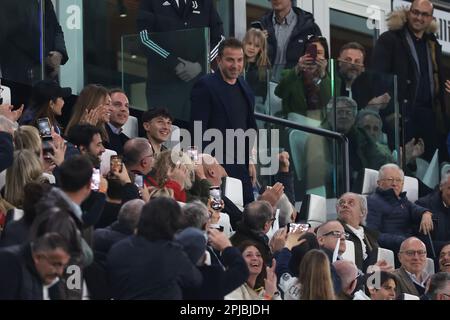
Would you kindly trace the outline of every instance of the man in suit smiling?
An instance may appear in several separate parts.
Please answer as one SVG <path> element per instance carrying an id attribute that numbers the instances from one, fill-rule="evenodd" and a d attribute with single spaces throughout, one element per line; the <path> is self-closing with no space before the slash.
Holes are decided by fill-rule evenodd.
<path id="1" fill-rule="evenodd" d="M 252 139 L 245 139 L 245 153 L 238 153 L 236 148 L 242 148 L 243 144 L 235 143 L 237 138 L 225 139 L 227 129 L 232 129 L 237 134 L 237 130 L 241 129 L 245 132 L 249 129 L 256 129 L 256 122 L 254 116 L 254 96 L 248 84 L 240 76 L 243 70 L 244 58 L 242 43 L 236 39 L 230 38 L 223 41 L 219 46 L 217 60 L 219 71 L 213 74 L 205 75 L 195 84 L 191 94 L 191 121 L 201 121 L 202 127 L 202 133 L 208 129 L 213 128 L 220 131 L 224 144 L 221 146 L 224 152 L 214 149 L 216 159 L 223 163 L 225 169 L 229 176 L 241 179 L 243 186 L 244 204 L 254 201 L 249 166 L 253 166 L 249 163 L 249 146 L 253 146 Z M 208 145 L 203 141 L 203 147 Z M 237 142 L 242 142 L 239 137 Z"/>

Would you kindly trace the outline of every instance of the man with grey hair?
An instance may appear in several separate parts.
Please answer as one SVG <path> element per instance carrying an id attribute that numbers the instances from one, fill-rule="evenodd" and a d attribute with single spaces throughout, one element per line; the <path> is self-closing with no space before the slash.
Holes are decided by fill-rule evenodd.
<path id="1" fill-rule="evenodd" d="M 344 227 L 345 232 L 349 234 L 348 240 L 354 242 L 355 252 L 355 263 L 358 268 L 364 272 L 366 271 L 368 266 L 375 264 L 377 260 L 378 250 L 378 233 L 364 226 L 367 213 L 367 203 L 366 198 L 358 194 L 348 192 L 342 195 L 336 202 L 336 210 L 338 219 Z"/>
<path id="2" fill-rule="evenodd" d="M 401 243 L 400 249 L 398 253 L 398 258 L 401 264 L 400 268 L 397 269 L 392 273 L 397 276 L 397 296 L 406 293 L 420 297 L 425 291 L 426 283 L 430 275 L 426 272 L 427 258 L 427 253 L 425 245 L 422 241 L 415 237 L 409 237 Z"/>
<path id="3" fill-rule="evenodd" d="M 428 209 L 410 202 L 407 197 L 406 192 L 402 192 L 404 180 L 404 172 L 395 164 L 390 163 L 382 166 L 379 171 L 376 191 L 367 198 L 368 208 L 367 223 L 367 227 L 380 232 L 378 242 L 381 247 L 389 249 L 398 252 L 401 244 L 405 239 L 411 236 L 419 231 L 426 235 L 433 230 L 432 214 Z"/>
<path id="4" fill-rule="evenodd" d="M 432 275 L 430 280 L 428 289 L 426 294 L 420 298 L 423 300 L 450 300 L 450 273 L 446 272 L 439 272 L 433 275 Z"/>
<path id="5" fill-rule="evenodd" d="M 440 252 L 442 248 L 450 239 L 450 172 L 446 172 L 442 177 L 439 186 L 431 193 L 417 200 L 416 204 L 429 209 L 433 214 L 433 220 L 436 225 L 431 235 L 435 249 L 435 252 Z M 428 248 L 429 241 L 424 241 Z"/>
<path id="6" fill-rule="evenodd" d="M 96 257 L 100 253 L 106 255 L 111 247 L 117 242 L 134 233 L 140 218 L 141 210 L 145 203 L 142 199 L 135 199 L 127 202 L 122 206 L 118 214 L 117 221 L 113 222 L 109 227 L 97 229 L 94 232 L 94 249 Z"/>
<path id="7" fill-rule="evenodd" d="M 261 254 L 266 264 L 271 265 L 272 259 L 272 254 L 268 242 L 269 240 L 266 234 L 270 229 L 274 221 L 275 221 L 273 209 L 270 202 L 258 200 L 250 203 L 246 205 L 242 214 L 242 220 L 237 225 L 236 233 L 230 238 L 231 242 L 234 246 L 238 246 L 243 242 L 247 240 L 253 241 L 259 244 L 262 250 Z"/>
<path id="8" fill-rule="evenodd" d="M 326 121 L 322 128 L 338 132 L 347 136 L 349 142 L 350 180 L 352 190 L 361 190 L 362 179 L 364 168 L 369 168 L 376 169 L 385 163 L 389 162 L 390 158 L 383 154 L 377 147 L 375 143 L 365 131 L 355 126 L 355 120 L 357 112 L 357 106 L 355 101 L 347 97 L 336 97 L 336 110 L 334 110 L 334 102 L 332 98 L 327 106 L 327 112 Z M 306 155 L 306 187 L 307 189 L 325 186 L 327 193 L 327 197 L 337 196 L 334 189 L 333 174 L 336 163 L 332 163 L 334 146 L 333 140 L 324 138 L 317 135 L 309 135 L 306 144 L 306 150 L 304 151 Z M 334 114 L 336 114 L 336 121 L 334 121 Z M 336 128 L 333 127 L 336 122 Z"/>

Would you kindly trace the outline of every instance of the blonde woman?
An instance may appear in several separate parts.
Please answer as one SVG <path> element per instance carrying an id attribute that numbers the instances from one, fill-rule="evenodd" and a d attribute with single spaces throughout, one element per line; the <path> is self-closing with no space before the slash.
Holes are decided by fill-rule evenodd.
<path id="1" fill-rule="evenodd" d="M 300 291 L 300 300 L 335 300 L 335 296 L 332 282 L 329 259 L 325 253 L 320 250 L 314 249 L 306 253 L 300 264 L 299 271 L 299 284 L 301 288 Z"/>
<path id="2" fill-rule="evenodd" d="M 268 70 L 270 67 L 270 62 L 267 53 L 267 40 L 263 32 L 258 29 L 252 28 L 247 31 L 244 37 L 243 41 L 245 64 L 245 78 L 257 97 L 263 97 L 263 103 L 267 95 L 268 77 Z"/>
<path id="3" fill-rule="evenodd" d="M 192 186 L 195 176 L 194 172 L 195 166 L 187 154 L 170 150 L 167 150 L 160 153 L 157 158 L 152 172 L 154 175 L 149 178 L 149 182 L 154 186 L 161 188 L 165 187 L 173 190 L 175 200 L 183 202 L 187 202 L 186 190 L 189 190 Z"/>
<path id="4" fill-rule="evenodd" d="M 106 145 L 109 141 L 109 139 L 105 126 L 110 120 L 110 116 L 112 109 L 110 96 L 107 89 L 101 85 L 89 84 L 81 91 L 74 108 L 73 113 L 65 131 L 65 135 L 67 136 L 70 129 L 77 124 L 90 124 L 97 127 L 101 130 L 102 140 Z"/>
<path id="5" fill-rule="evenodd" d="M 55 166 L 59 166 L 64 160 L 66 147 L 63 139 L 58 134 L 53 134 L 53 141 L 49 142 L 47 146 L 51 151 L 47 150 L 43 154 L 43 144 L 37 128 L 29 125 L 25 125 L 19 127 L 16 131 L 14 137 L 15 150 L 21 150 L 26 149 L 32 151 L 41 161 L 44 172 L 51 173 Z"/>
<path id="6" fill-rule="evenodd" d="M 15 151 L 13 164 L 6 170 L 6 178 L 4 199 L 17 208 L 22 208 L 24 196 L 24 188 L 27 183 L 32 182 L 48 182 L 48 180 L 43 177 L 43 172 L 42 165 L 39 159 L 32 151 L 25 149 L 21 150 Z"/>

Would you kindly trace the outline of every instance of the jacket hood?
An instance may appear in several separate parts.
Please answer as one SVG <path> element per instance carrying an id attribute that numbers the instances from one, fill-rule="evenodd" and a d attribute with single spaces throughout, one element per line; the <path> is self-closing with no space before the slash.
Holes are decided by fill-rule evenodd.
<path id="1" fill-rule="evenodd" d="M 403 28 L 407 22 L 407 14 L 409 10 L 409 7 L 405 6 L 403 6 L 398 9 L 391 12 L 386 19 L 388 28 L 389 30 L 394 31 L 399 30 Z M 438 22 L 435 18 L 431 23 L 426 32 L 429 33 L 435 34 L 439 29 L 439 24 Z"/>

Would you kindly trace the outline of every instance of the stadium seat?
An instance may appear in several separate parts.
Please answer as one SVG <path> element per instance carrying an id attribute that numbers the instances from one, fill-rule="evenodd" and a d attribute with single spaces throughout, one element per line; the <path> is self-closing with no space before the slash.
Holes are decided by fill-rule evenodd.
<path id="1" fill-rule="evenodd" d="M 306 212 L 307 221 L 313 229 L 318 226 L 327 221 L 326 198 L 313 194 L 307 194 L 304 198 L 302 205 L 301 211 L 305 210 Z M 304 205 L 306 207 L 303 209 Z"/>
<path id="2" fill-rule="evenodd" d="M 427 262 L 426 267 L 425 269 L 428 274 L 431 275 L 435 273 L 435 267 L 434 260 L 430 258 L 427 258 Z"/>
<path id="3" fill-rule="evenodd" d="M 138 119 L 135 117 L 130 115 L 127 121 L 123 127 L 123 133 L 129 137 L 131 139 L 137 137 L 138 137 Z"/>

